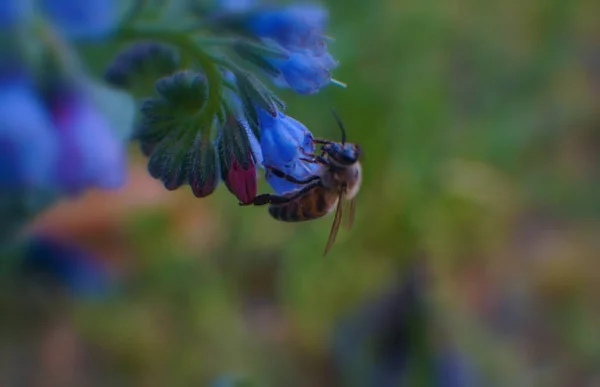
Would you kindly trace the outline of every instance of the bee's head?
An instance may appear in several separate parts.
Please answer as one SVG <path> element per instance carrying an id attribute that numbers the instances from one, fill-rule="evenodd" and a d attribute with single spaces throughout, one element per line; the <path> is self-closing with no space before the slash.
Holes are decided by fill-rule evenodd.
<path id="1" fill-rule="evenodd" d="M 332 108 L 331 110 L 342 133 L 342 139 L 341 143 L 329 142 L 322 147 L 322 150 L 327 153 L 330 159 L 341 165 L 351 165 L 357 162 L 361 155 L 362 151 L 359 145 L 350 143 L 346 143 L 346 135 L 344 126 L 336 112 Z"/>
<path id="2" fill-rule="evenodd" d="M 330 159 L 339 164 L 344 165 L 351 165 L 357 162 L 361 155 L 362 149 L 358 145 L 350 143 L 338 143 L 333 142 L 323 145 L 322 150 L 326 152 Z"/>

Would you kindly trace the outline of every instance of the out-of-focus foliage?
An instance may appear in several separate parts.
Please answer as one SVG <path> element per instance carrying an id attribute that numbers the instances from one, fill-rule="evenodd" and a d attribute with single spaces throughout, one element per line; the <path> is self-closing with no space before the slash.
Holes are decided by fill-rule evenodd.
<path id="1" fill-rule="evenodd" d="M 410 385 L 545 386 L 592 386 L 600 382 L 600 48 L 599 3 L 589 0 L 528 2 L 383 0 L 377 2 L 330 0 L 331 34 L 338 39 L 329 51 L 341 62 L 335 77 L 349 83 L 347 91 L 330 88 L 310 97 L 283 93 L 290 114 L 303 122 L 316 137 L 339 138 L 327 106 L 335 107 L 345 121 L 349 140 L 364 147 L 364 184 L 359 195 L 354 229 L 341 232 L 329 256 L 321 256 L 332 218 L 301 224 L 281 224 L 270 218 L 265 208 L 237 207 L 223 187 L 210 197 L 196 200 L 186 189 L 170 192 L 146 174 L 146 160 L 133 148 L 129 185 L 118 193 L 90 193 L 77 202 L 61 203 L 40 216 L 30 229 L 77 245 L 102 258 L 120 281 L 119 290 L 100 300 L 74 299 L 62 294 L 41 299 L 25 283 L 3 279 L 0 303 L 0 385 L 13 385 L 23 377 L 70 382 L 74 385 L 231 385 L 237 376 L 256 386 L 347 386 L 360 369 L 390 375 L 399 370 Z M 366 337 L 388 337 L 382 346 L 364 348 L 354 334 L 344 336 L 344 328 L 379 315 L 369 310 L 382 306 L 420 264 L 427 268 L 427 279 L 419 290 L 419 322 L 412 331 L 401 315 L 403 301 L 398 301 L 379 314 L 397 325 L 374 322 Z M 451 372 L 469 372 L 476 384 L 451 384 Z M 98 54 L 98 75 L 111 59 Z M 261 180 L 258 193 L 269 188 Z"/>

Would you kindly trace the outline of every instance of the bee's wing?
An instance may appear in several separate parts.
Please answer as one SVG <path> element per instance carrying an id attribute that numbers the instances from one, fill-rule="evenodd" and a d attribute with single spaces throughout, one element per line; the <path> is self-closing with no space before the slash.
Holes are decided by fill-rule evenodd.
<path id="1" fill-rule="evenodd" d="M 342 195 L 340 194 L 337 205 L 334 219 L 327 244 L 324 253 L 326 255 L 334 243 L 338 233 L 342 218 Z"/>
<path id="2" fill-rule="evenodd" d="M 352 227 L 354 222 L 356 203 L 356 199 L 352 197 L 349 202 L 346 210 L 347 214 L 345 215 L 346 221 L 346 229 L 350 230 Z"/>

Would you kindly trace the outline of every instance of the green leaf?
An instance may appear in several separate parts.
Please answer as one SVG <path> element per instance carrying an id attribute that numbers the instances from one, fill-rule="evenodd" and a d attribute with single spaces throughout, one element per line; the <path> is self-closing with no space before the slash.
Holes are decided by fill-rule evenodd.
<path id="1" fill-rule="evenodd" d="M 265 52 L 270 53 L 266 47 L 255 44 L 243 40 L 234 44 L 233 48 L 237 55 L 238 55 L 243 59 L 253 64 L 263 71 L 271 76 L 276 77 L 280 75 L 280 71 L 265 58 Z M 284 59 L 288 57 L 288 53 L 282 53 Z M 281 58 L 281 55 L 277 56 Z"/>
<path id="2" fill-rule="evenodd" d="M 275 59 L 288 59 L 290 55 L 288 51 L 284 49 L 280 46 L 274 41 L 270 39 L 264 39 L 260 42 L 248 39 L 240 39 L 234 43 L 234 49 L 238 50 L 239 49 L 245 52 L 251 52 L 262 57 L 269 57 Z"/>
<path id="3" fill-rule="evenodd" d="M 254 103 L 274 117 L 277 116 L 277 108 L 271 97 L 270 93 L 263 87 L 261 82 L 253 75 L 248 73 L 236 72 L 235 74 L 236 78 L 236 82 L 240 96 L 244 98 L 247 102 L 244 103 L 245 107 L 249 101 L 250 104 Z"/>
<path id="4" fill-rule="evenodd" d="M 159 79 L 156 83 L 156 90 L 169 104 L 173 111 L 177 110 L 183 113 L 195 114 L 201 110 L 206 103 L 208 92 L 206 82 L 206 78 L 201 74 L 194 71 L 180 71 L 170 76 Z"/>

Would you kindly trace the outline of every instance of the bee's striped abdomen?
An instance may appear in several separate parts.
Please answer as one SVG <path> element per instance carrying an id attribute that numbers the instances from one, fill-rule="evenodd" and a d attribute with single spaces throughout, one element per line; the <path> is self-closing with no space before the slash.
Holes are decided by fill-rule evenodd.
<path id="1" fill-rule="evenodd" d="M 287 222 L 298 222 L 316 219 L 324 216 L 328 213 L 335 203 L 335 196 L 333 197 L 320 188 L 316 188 L 305 195 L 285 204 L 273 205 L 269 206 L 269 212 L 272 217 L 280 221 Z"/>

